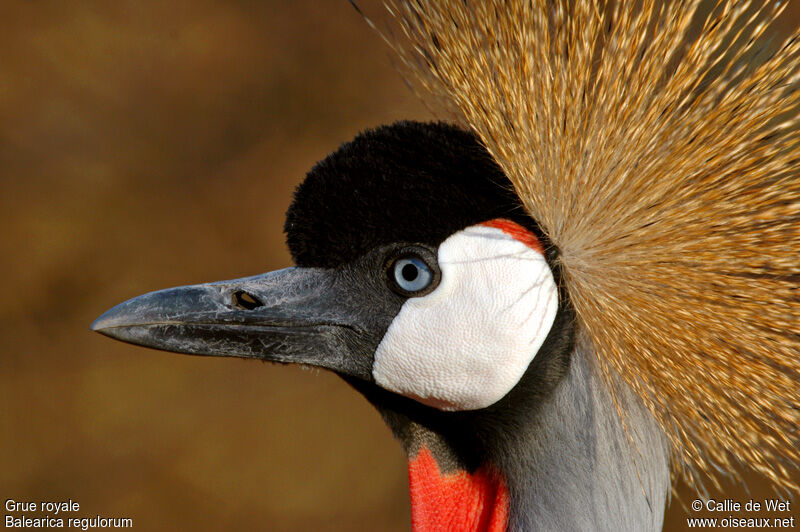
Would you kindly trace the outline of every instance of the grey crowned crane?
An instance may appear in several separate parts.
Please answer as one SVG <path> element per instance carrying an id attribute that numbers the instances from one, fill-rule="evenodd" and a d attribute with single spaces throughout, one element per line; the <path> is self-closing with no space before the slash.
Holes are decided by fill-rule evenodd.
<path id="1" fill-rule="evenodd" d="M 672 471 L 731 470 L 741 461 L 790 490 L 797 490 L 800 351 L 800 260 L 800 138 L 797 113 L 800 42 L 797 36 L 769 54 L 758 55 L 759 38 L 786 3 L 757 7 L 723 1 L 706 17 L 698 15 L 699 2 L 643 3 L 557 2 L 414 2 L 392 7 L 408 42 L 392 44 L 425 88 L 456 110 L 463 124 L 403 122 L 366 131 L 316 165 L 298 187 L 284 226 L 295 267 L 248 278 L 168 289 L 136 297 L 105 312 L 91 327 L 126 342 L 182 353 L 248 358 L 321 367 L 337 373 L 376 407 L 407 452 L 414 530 L 660 530 Z"/>

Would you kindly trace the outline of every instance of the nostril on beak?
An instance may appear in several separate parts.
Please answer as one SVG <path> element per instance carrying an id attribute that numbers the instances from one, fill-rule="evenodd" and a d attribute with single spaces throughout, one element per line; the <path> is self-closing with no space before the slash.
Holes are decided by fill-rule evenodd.
<path id="1" fill-rule="evenodd" d="M 242 290 L 238 290 L 232 294 L 232 301 L 235 306 L 247 310 L 251 310 L 263 306 L 263 303 L 256 297 Z"/>

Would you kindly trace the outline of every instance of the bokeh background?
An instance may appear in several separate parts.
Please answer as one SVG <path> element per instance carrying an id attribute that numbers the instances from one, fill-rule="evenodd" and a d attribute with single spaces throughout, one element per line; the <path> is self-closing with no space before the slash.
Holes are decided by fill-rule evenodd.
<path id="1" fill-rule="evenodd" d="M 124 299 L 159 288 L 250 275 L 290 265 L 281 228 L 292 190 L 313 163 L 366 127 L 405 118 L 432 118 L 395 71 L 388 50 L 346 1 L 294 1 L 138 0 L 83 2 L 0 0 L 0 379 L 0 495 L 3 500 L 75 500 L 81 504 L 80 516 L 131 517 L 137 530 L 409 530 L 409 517 L 405 457 L 377 415 L 360 396 L 330 374 L 245 361 L 172 355 L 113 342 L 87 330 L 94 317 Z M 673 503 L 666 529 L 681 530 L 686 511 Z M 800 18 L 800 8 L 793 2 L 784 26 Z M 757 480 L 749 486 L 756 497 L 767 487 Z M 363 1 L 366 10 L 378 11 L 377 2 Z M 727 496 L 741 499 L 745 493 L 725 490 Z M 695 498 L 683 488 L 683 499 Z"/>

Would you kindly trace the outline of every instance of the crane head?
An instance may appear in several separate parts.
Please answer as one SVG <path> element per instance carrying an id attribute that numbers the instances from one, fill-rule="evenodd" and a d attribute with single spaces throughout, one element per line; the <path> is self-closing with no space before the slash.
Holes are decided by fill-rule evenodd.
<path id="1" fill-rule="evenodd" d="M 503 172 L 472 134 L 446 124 L 402 122 L 363 133 L 316 165 L 297 189 L 284 226 L 295 267 L 240 279 L 172 288 L 139 296 L 110 309 L 95 321 L 91 328 L 112 338 L 152 348 L 187 354 L 238 357 L 315 366 L 336 372 L 374 404 L 405 447 L 424 480 L 462 471 L 472 475 L 462 491 L 474 497 L 502 494 L 502 474 L 491 470 L 496 443 L 544 400 L 566 372 L 573 339 L 573 317 L 568 298 L 559 287 L 558 253 L 532 218 L 525 213 Z"/>

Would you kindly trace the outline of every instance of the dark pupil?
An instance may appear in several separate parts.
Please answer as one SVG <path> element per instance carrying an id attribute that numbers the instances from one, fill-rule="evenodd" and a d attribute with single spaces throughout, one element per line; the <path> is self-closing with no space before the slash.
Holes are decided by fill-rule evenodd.
<path id="1" fill-rule="evenodd" d="M 407 281 L 412 281 L 417 278 L 418 274 L 418 270 L 416 266 L 412 264 L 407 264 L 402 267 L 401 274 L 403 278 Z"/>

